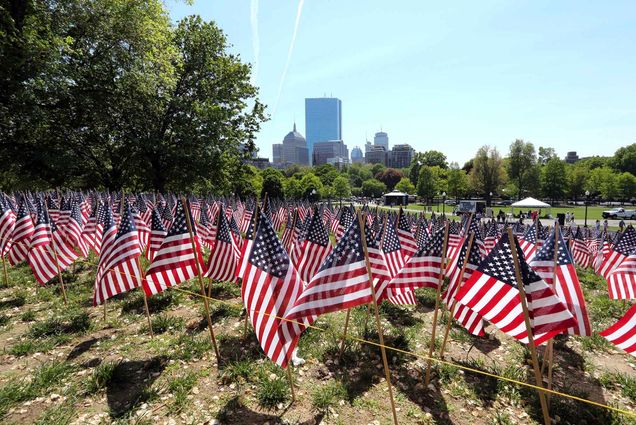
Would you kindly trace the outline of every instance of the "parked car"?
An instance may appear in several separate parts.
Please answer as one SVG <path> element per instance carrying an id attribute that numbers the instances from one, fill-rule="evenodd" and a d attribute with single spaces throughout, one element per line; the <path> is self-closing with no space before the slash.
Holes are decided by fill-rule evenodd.
<path id="1" fill-rule="evenodd" d="M 513 204 L 512 200 L 503 200 L 499 202 L 498 205 L 505 206 L 509 206 Z"/>
<path id="2" fill-rule="evenodd" d="M 608 210 L 602 212 L 602 217 L 606 219 L 608 218 L 613 219 L 629 219 L 636 220 L 636 210 L 626 210 L 622 208 L 615 208 L 617 209 Z"/>

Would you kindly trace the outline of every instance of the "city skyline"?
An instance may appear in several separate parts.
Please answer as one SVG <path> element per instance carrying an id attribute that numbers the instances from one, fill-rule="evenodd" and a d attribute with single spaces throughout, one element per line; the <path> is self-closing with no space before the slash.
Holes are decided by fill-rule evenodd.
<path id="1" fill-rule="evenodd" d="M 209 3 L 196 0 L 192 6 L 172 0 L 168 3 L 173 21 L 189 14 L 200 14 L 205 19 L 215 21 L 227 35 L 231 50 L 253 65 L 253 81 L 260 89 L 260 100 L 266 104 L 271 120 L 263 124 L 256 141 L 262 156 L 271 156 L 272 143 L 278 143 L 295 120 L 299 129 L 305 129 L 303 105 L 305 98 L 335 96 L 345 104 L 341 139 L 351 147 L 360 146 L 382 128 L 390 134 L 392 144 L 410 144 L 416 151 L 439 150 L 461 165 L 474 155 L 479 146 L 486 144 L 496 147 L 505 156 L 511 142 L 520 137 L 538 147 L 553 147 L 560 158 L 575 149 L 580 157 L 607 155 L 636 140 L 636 87 L 632 76 L 636 74 L 636 48 L 631 41 L 636 37 L 636 30 L 631 21 L 636 5 L 627 1 L 604 4 L 565 2 L 557 4 L 548 1 L 503 3 L 495 1 L 428 4 L 411 0 L 389 8 L 382 2 L 354 3 L 238 1 Z"/>

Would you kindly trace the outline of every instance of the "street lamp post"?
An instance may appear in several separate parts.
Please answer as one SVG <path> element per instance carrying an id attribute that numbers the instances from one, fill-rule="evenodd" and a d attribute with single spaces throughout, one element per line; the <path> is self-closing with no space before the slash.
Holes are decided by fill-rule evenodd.
<path id="1" fill-rule="evenodd" d="M 493 193 L 491 192 L 489 192 L 489 206 L 493 205 L 492 204 L 492 199 Z"/>
<path id="2" fill-rule="evenodd" d="M 585 193 L 586 198 L 585 203 L 585 218 L 584 227 L 587 227 L 587 219 L 588 209 L 589 197 L 590 193 L 588 189 Z"/>
<path id="3" fill-rule="evenodd" d="M 447 195 L 445 191 L 442 193 L 443 201 L 443 215 L 445 215 L 445 205 L 446 197 Z"/>

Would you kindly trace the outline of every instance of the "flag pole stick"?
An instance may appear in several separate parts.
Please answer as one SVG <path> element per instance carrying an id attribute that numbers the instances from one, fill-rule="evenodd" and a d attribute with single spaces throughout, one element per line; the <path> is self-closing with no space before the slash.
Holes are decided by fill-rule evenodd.
<path id="1" fill-rule="evenodd" d="M 296 400 L 292 371 L 291 358 L 289 363 L 288 361 L 287 368 L 287 374 L 289 382 L 291 392 L 292 396 L 292 405 Z"/>
<path id="2" fill-rule="evenodd" d="M 534 339 L 528 310 L 525 290 L 523 281 L 521 276 L 519 260 L 517 254 L 517 249 L 511 227 L 507 230 L 510 243 L 510 247 L 513 259 L 515 270 L 515 274 L 521 303 L 524 315 L 524 319 L 526 327 L 528 340 L 528 346 L 532 357 L 535 380 L 535 385 L 543 389 L 543 384 L 541 372 L 539 366 L 536 348 L 534 343 Z M 545 395 L 542 390 L 538 390 L 545 425 L 550 425 L 551 421 Z"/>
<path id="3" fill-rule="evenodd" d="M 548 390 L 552 390 L 553 360 L 554 342 L 554 338 L 551 338 L 548 343 L 546 350 L 548 366 L 548 370 L 547 375 L 548 381 L 547 386 Z M 555 236 L 554 247 L 553 268 L 552 289 L 556 289 L 556 284 L 558 261 L 558 252 L 559 232 L 560 230 L 558 221 L 557 221 L 554 228 Z M 550 400 L 550 394 L 546 394 L 548 404 Z M 544 356 L 544 364 L 546 360 Z M 542 366 L 542 373 L 543 371 L 543 364 Z"/>
<path id="4" fill-rule="evenodd" d="M 384 339 L 379 315 L 379 311 L 376 299 L 375 289 L 373 283 L 371 270 L 366 242 L 366 238 L 364 228 L 364 223 L 362 215 L 359 210 L 357 212 L 358 220 L 361 233 L 361 241 L 364 253 L 366 266 L 373 302 L 376 323 L 379 339 L 382 358 L 384 366 L 385 376 L 387 382 L 394 424 L 398 424 L 397 416 L 393 394 L 391 379 L 384 342 Z"/>
<path id="5" fill-rule="evenodd" d="M 471 232 L 469 239 L 465 258 L 461 268 L 459 280 L 455 294 L 459 293 L 462 287 L 465 280 L 464 276 L 472 246 L 474 238 L 474 232 Z M 442 344 L 440 350 L 439 355 L 443 360 L 444 356 L 445 347 L 457 305 L 457 300 L 451 297 L 452 301 L 452 305 L 450 311 L 450 316 L 446 326 Z"/>
<path id="6" fill-rule="evenodd" d="M 199 264 L 192 226 L 190 218 L 190 212 L 188 204 L 184 196 L 181 199 L 185 215 L 193 252 L 194 260 L 196 264 L 197 271 L 200 287 L 200 291 L 204 301 L 204 305 L 208 327 L 210 333 L 210 337 L 215 353 L 218 362 L 220 362 L 220 357 L 212 324 L 209 308 L 209 302 L 205 291 L 200 262 Z"/>
<path id="7" fill-rule="evenodd" d="M 431 335 L 431 340 L 429 345 L 429 349 L 425 379 L 425 386 L 428 386 L 430 382 L 430 378 L 432 363 L 432 358 L 435 346 L 436 331 L 438 312 L 440 305 L 440 298 L 441 288 L 444 281 L 446 267 L 445 263 L 446 261 L 446 254 L 448 238 L 449 223 L 447 221 L 444 226 L 445 226 L 441 261 L 440 266 L 440 273 L 436 293 L 435 307 Z"/>
<path id="8" fill-rule="evenodd" d="M 140 257 L 137 257 L 137 263 L 139 271 L 138 280 L 138 284 L 142 291 L 144 299 L 145 314 L 148 322 L 149 331 L 151 338 L 154 338 L 154 333 L 152 329 L 152 325 L 148 302 L 148 298 L 145 291 L 143 287 L 144 272 L 141 265 Z"/>
<path id="9" fill-rule="evenodd" d="M 2 256 L 2 262 L 3 266 L 4 278 L 5 286 L 9 288 L 8 272 L 7 273 L 6 261 L 4 256 Z"/>
<path id="10" fill-rule="evenodd" d="M 255 204 L 253 216 L 252 233 L 252 238 L 254 238 L 256 233 L 256 227 L 258 223 L 259 209 L 258 203 L 258 199 L 256 199 Z M 249 318 L 249 312 L 246 306 L 244 325 L 243 334 L 243 339 L 247 338 L 247 333 Z M 250 255 L 250 252 L 245 252 L 244 255 Z M 244 283 L 242 280 L 242 286 Z M 265 193 L 265 198 L 267 195 Z"/>

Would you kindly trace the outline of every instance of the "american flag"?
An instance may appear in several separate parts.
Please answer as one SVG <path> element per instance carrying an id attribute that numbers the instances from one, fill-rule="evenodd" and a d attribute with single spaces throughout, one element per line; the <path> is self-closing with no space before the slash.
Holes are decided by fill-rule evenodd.
<path id="1" fill-rule="evenodd" d="M 420 219 L 415 235 L 416 242 L 418 247 L 418 249 L 424 246 L 429 236 L 428 229 L 428 224 L 425 219 Z"/>
<path id="2" fill-rule="evenodd" d="M 119 229 L 115 225 L 111 210 L 107 208 L 104 224 L 104 231 L 94 289 L 93 305 L 100 305 L 107 299 L 138 287 L 141 280 L 141 272 L 139 268 L 138 258 L 141 254 L 141 249 L 139 241 L 139 237 L 131 211 L 127 201 L 122 201 L 124 204 L 123 213 L 120 218 Z"/>
<path id="3" fill-rule="evenodd" d="M 230 231 L 230 234 L 233 238 L 237 247 L 242 245 L 242 237 L 240 231 L 236 222 L 233 215 L 229 217 L 228 223 Z"/>
<path id="4" fill-rule="evenodd" d="M 255 218 L 249 223 L 243 243 L 241 247 L 238 264 L 235 272 L 235 276 L 245 281 L 245 276 L 244 274 L 247 269 L 249 257 L 250 252 L 253 245 L 255 232 L 257 225 Z M 259 210 L 257 206 L 253 212 L 257 215 Z"/>
<path id="5" fill-rule="evenodd" d="M 293 218 L 288 218 L 286 224 L 282 237 L 282 243 L 288 253 L 291 253 L 291 248 L 294 241 L 296 241 L 299 232 L 299 228 L 297 227 L 298 221 L 298 213 L 294 210 L 293 214 Z"/>
<path id="6" fill-rule="evenodd" d="M 401 248 L 405 258 L 409 258 L 416 254 L 418 249 L 417 242 L 411 231 L 408 221 L 407 217 L 401 207 L 400 209 L 396 224 L 397 234 L 400 242 Z"/>
<path id="7" fill-rule="evenodd" d="M 169 230 L 171 226 L 174 219 L 171 206 L 167 203 L 166 202 L 161 209 L 160 214 L 162 219 L 162 223 L 165 229 Z"/>
<path id="8" fill-rule="evenodd" d="M 216 234 L 216 240 L 210 254 L 205 276 L 220 281 L 236 281 L 236 268 L 239 261 L 240 251 L 230 233 L 230 227 L 227 219 L 224 214 L 220 214 L 218 230 Z"/>
<path id="9" fill-rule="evenodd" d="M 47 196 L 46 201 L 46 203 L 50 219 L 54 221 L 54 222 L 58 222 L 60 217 L 60 209 L 59 205 L 54 198 L 55 193 L 50 195 L 52 196 Z"/>
<path id="10" fill-rule="evenodd" d="M 443 228 L 432 234 L 430 238 L 422 248 L 415 252 L 414 256 L 408 260 L 404 266 L 399 272 L 391 281 L 388 289 L 389 293 L 398 292 L 405 289 L 414 289 L 424 287 L 437 288 L 442 272 L 442 256 L 445 233 L 445 229 Z"/>
<path id="11" fill-rule="evenodd" d="M 449 226 L 447 248 L 447 270 L 449 273 L 454 264 L 457 260 L 461 247 L 465 239 L 460 234 L 461 229 L 459 223 L 453 220 L 449 220 Z"/>
<path id="12" fill-rule="evenodd" d="M 503 332 L 526 343 L 528 338 L 515 272 L 515 266 L 512 255 L 512 248 L 516 247 L 525 292 L 535 346 L 570 328 L 577 326 L 576 320 L 545 282 L 529 267 L 516 240 L 510 241 L 508 233 L 504 233 L 498 243 L 466 282 L 455 297 L 459 303 L 468 307 L 495 325 Z"/>
<path id="13" fill-rule="evenodd" d="M 486 255 L 496 244 L 499 236 L 496 223 L 491 222 L 487 227 L 484 240 L 483 240 L 486 251 Z"/>
<path id="14" fill-rule="evenodd" d="M 619 348 L 636 357 L 636 305 L 633 305 L 621 319 L 604 331 L 598 333 L 605 338 L 611 343 Z"/>
<path id="15" fill-rule="evenodd" d="M 15 225 L 11 236 L 12 244 L 8 253 L 9 263 L 14 266 L 26 260 L 29 248 L 30 239 L 34 231 L 33 222 L 31 218 L 27 203 L 24 197 L 19 203 L 19 205 Z"/>
<path id="16" fill-rule="evenodd" d="M 184 206 L 181 200 L 178 200 L 174 220 L 166 236 L 151 263 L 143 282 L 145 291 L 148 296 L 161 292 L 169 287 L 195 277 L 203 262 L 201 255 L 201 251 L 195 229 L 192 228 L 195 247 L 193 248 L 186 220 L 186 213 L 190 214 L 189 208 Z"/>
<path id="17" fill-rule="evenodd" d="M 286 318 L 310 324 L 319 315 L 336 311 L 345 310 L 360 305 L 367 304 L 373 301 L 363 244 L 359 219 L 354 219 L 334 249 L 327 257 L 315 275 L 298 298 Z"/>
<path id="18" fill-rule="evenodd" d="M 636 232 L 631 224 L 621 235 L 619 239 L 604 257 L 602 265 L 600 269 L 600 273 L 607 281 L 610 275 L 627 257 L 634 247 L 636 247 Z M 16 228 L 18 226 L 16 222 Z"/>
<path id="19" fill-rule="evenodd" d="M 482 257 L 478 247 L 472 243 L 469 253 L 468 248 L 470 238 L 466 237 L 461 247 L 459 255 L 453 267 L 450 271 L 449 285 L 442 297 L 448 306 L 453 302 L 455 303 L 454 318 L 472 334 L 480 336 L 484 335 L 484 325 L 481 316 L 466 306 L 453 301 L 458 291 L 463 284 L 471 275 L 474 270 L 478 268 L 482 261 Z M 460 271 L 464 268 L 463 276 Z M 466 267 L 463 267 L 466 261 Z"/>
<path id="20" fill-rule="evenodd" d="M 16 221 L 16 217 L 4 194 L 0 194 L 0 256 L 5 257 L 11 246 L 11 239 Z"/>
<path id="21" fill-rule="evenodd" d="M 334 234 L 338 243 L 346 231 L 345 230 L 349 228 L 351 224 L 354 220 L 354 213 L 352 209 L 346 206 L 340 209 L 340 215 L 335 222 L 337 227 Z"/>
<path id="22" fill-rule="evenodd" d="M 636 299 L 636 248 L 634 248 L 629 256 L 621 262 L 619 266 L 614 269 L 609 276 L 608 281 L 609 297 L 612 299 Z"/>
<path id="23" fill-rule="evenodd" d="M 601 269 L 603 265 L 604 259 L 610 253 L 610 249 L 606 231 L 603 231 L 599 237 L 600 239 L 598 243 L 599 246 L 595 255 L 592 261 L 592 266 L 596 274 L 600 274 Z"/>
<path id="24" fill-rule="evenodd" d="M 83 257 L 87 258 L 89 253 L 89 249 L 82 236 L 84 221 L 79 203 L 75 199 L 72 203 L 69 217 L 65 233 L 65 237 L 72 246 L 79 248 L 80 252 Z"/>
<path id="25" fill-rule="evenodd" d="M 313 277 L 322 263 L 332 250 L 332 248 L 328 233 L 320 216 L 316 210 L 313 215 L 308 218 L 309 223 L 305 239 L 296 241 L 294 245 L 290 256 L 295 267 L 298 271 L 303 282 L 309 282 Z"/>
<path id="26" fill-rule="evenodd" d="M 386 220 L 386 221 L 380 242 L 380 249 L 384 256 L 385 260 L 391 279 L 395 277 L 405 265 L 405 260 L 404 255 L 398 235 L 392 220 Z"/>
<path id="27" fill-rule="evenodd" d="M 28 256 L 28 262 L 36 279 L 39 284 L 44 285 L 55 277 L 59 271 L 63 271 L 74 261 L 78 258 L 78 254 L 73 250 L 71 245 L 64 240 L 55 225 L 51 220 L 43 203 L 41 202 L 38 207 L 38 212 L 34 232 L 31 238 Z"/>
<path id="28" fill-rule="evenodd" d="M 251 248 L 247 254 L 247 259 L 243 278 L 242 297 L 257 337 L 266 355 L 275 363 L 282 367 L 286 367 L 304 327 L 299 324 L 281 321 L 302 291 L 303 285 L 299 275 L 293 266 L 284 248 L 278 239 L 269 219 L 260 212 L 259 222 Z"/>
<path id="29" fill-rule="evenodd" d="M 81 237 L 82 237 L 84 245 L 89 249 L 91 249 L 97 253 L 98 251 L 96 247 L 95 248 L 97 235 L 96 237 L 97 218 L 99 206 L 99 202 L 95 201 L 93 206 L 83 229 Z"/>
<path id="30" fill-rule="evenodd" d="M 211 238 L 211 232 L 210 228 L 208 224 L 207 211 L 208 210 L 207 203 L 204 202 L 201 206 L 200 216 L 197 225 L 196 223 L 196 228 L 201 244 L 202 244 L 209 249 L 213 248 L 215 240 Z"/>
<path id="31" fill-rule="evenodd" d="M 245 209 L 240 222 L 240 229 L 242 233 L 246 233 L 252 219 L 253 215 L 253 211 L 251 210 Z"/>
<path id="32" fill-rule="evenodd" d="M 537 226 L 532 224 L 520 240 L 519 245 L 527 261 L 531 261 L 537 249 Z"/>
<path id="33" fill-rule="evenodd" d="M 584 268 L 590 267 L 592 261 L 591 252 L 588 245 L 585 241 L 581 233 L 581 228 L 577 226 L 577 229 L 575 233 L 571 243 L 572 249 L 572 256 L 575 262 L 579 267 Z"/>
<path id="34" fill-rule="evenodd" d="M 148 246 L 150 233 L 151 230 L 144 218 L 142 212 L 138 209 L 138 205 L 131 205 L 130 209 L 135 226 L 137 230 L 141 250 L 143 251 Z"/>
<path id="35" fill-rule="evenodd" d="M 157 207 L 152 210 L 151 221 L 151 229 L 149 238 L 149 242 L 146 251 L 146 258 L 150 261 L 152 261 L 156 253 L 160 249 L 161 245 L 167 234 L 167 232 L 164 226 Z"/>
<path id="36" fill-rule="evenodd" d="M 376 239 L 365 222 L 365 237 L 367 246 L 367 250 L 371 272 L 376 294 L 376 300 L 380 302 L 387 297 L 386 289 L 392 277 L 389 271 L 384 253 L 380 249 L 380 240 Z"/>
<path id="37" fill-rule="evenodd" d="M 529 264 L 545 282 L 555 291 L 557 296 L 567 307 L 570 313 L 576 318 L 577 326 L 569 328 L 567 333 L 571 335 L 591 336 L 592 331 L 588 316 L 584 297 L 572 258 L 561 232 L 558 232 L 558 246 L 556 270 L 555 269 L 555 231 L 553 231 Z"/>

